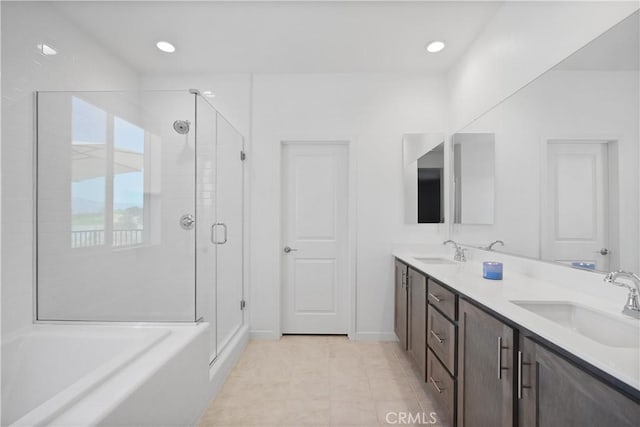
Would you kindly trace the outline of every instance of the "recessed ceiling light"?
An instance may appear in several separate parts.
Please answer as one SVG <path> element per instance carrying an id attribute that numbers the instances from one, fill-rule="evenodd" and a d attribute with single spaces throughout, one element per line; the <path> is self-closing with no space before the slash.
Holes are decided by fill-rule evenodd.
<path id="1" fill-rule="evenodd" d="M 430 53 L 435 53 L 439 52 L 443 50 L 446 44 L 442 41 L 435 40 L 437 41 L 431 41 L 427 46 L 427 51 Z"/>
<path id="2" fill-rule="evenodd" d="M 57 50 L 46 44 L 42 43 L 37 45 L 37 47 L 39 51 L 42 55 L 51 56 L 58 54 Z"/>
<path id="3" fill-rule="evenodd" d="M 158 41 L 156 44 L 157 48 L 162 51 L 168 53 L 172 53 L 176 50 L 174 45 L 166 41 Z"/>
<path id="4" fill-rule="evenodd" d="M 209 98 L 214 98 L 216 95 L 210 90 L 206 90 L 202 92 L 202 95 Z"/>

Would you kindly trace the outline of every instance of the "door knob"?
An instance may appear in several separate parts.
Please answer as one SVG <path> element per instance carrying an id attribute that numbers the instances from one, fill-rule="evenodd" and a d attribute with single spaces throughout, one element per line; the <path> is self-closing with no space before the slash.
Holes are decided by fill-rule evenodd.
<path id="1" fill-rule="evenodd" d="M 294 251 L 296 251 L 299 249 L 288 247 L 290 246 L 285 246 L 284 249 L 284 253 L 288 253 L 287 254 Z"/>
<path id="2" fill-rule="evenodd" d="M 603 248 L 598 251 L 595 251 L 595 253 L 599 253 L 599 254 L 604 256 L 609 254 L 609 252 L 608 248 Z"/>

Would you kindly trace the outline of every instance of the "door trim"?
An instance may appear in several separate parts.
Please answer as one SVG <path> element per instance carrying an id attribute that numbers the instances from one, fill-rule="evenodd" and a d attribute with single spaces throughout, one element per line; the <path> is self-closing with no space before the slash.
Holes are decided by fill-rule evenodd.
<path id="1" fill-rule="evenodd" d="M 354 136 L 340 137 L 333 137 L 324 138 L 282 138 L 278 147 L 279 151 L 278 178 L 280 183 L 277 198 L 279 216 L 280 220 L 277 225 L 278 229 L 278 241 L 277 250 L 280 252 L 285 243 L 282 238 L 283 224 L 282 226 L 283 212 L 282 204 L 284 191 L 284 184 L 282 174 L 284 147 L 288 145 L 304 145 L 313 144 L 344 145 L 347 150 L 347 178 L 348 182 L 347 195 L 347 267 L 348 289 L 347 316 L 349 320 L 348 331 L 349 340 L 356 340 L 356 303 L 357 299 L 356 288 L 357 273 L 356 226 L 356 161 L 354 153 Z M 275 293 L 276 299 L 274 336 L 278 340 L 282 335 L 283 313 L 282 313 L 284 293 L 283 288 L 284 260 L 282 256 L 278 267 Z"/>
<path id="2" fill-rule="evenodd" d="M 537 259 L 542 260 L 542 250 L 543 246 L 542 233 L 543 221 L 542 216 L 545 212 L 548 180 L 548 145 L 555 143 L 584 143 L 605 144 L 607 153 L 608 181 L 608 201 L 609 207 L 607 211 L 609 240 L 610 256 L 610 267 L 620 263 L 619 254 L 620 245 L 619 240 L 619 176 L 617 175 L 619 159 L 619 144 L 625 138 L 619 134 L 564 134 L 559 136 L 554 135 L 543 137 L 540 144 L 539 204 L 540 209 L 538 217 L 538 250 Z"/>

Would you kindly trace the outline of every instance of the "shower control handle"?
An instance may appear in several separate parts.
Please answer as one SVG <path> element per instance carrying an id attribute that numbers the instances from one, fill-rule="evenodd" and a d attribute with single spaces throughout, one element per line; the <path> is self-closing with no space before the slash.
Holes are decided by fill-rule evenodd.
<path id="1" fill-rule="evenodd" d="M 211 230 L 211 241 L 213 244 L 220 245 L 227 243 L 228 239 L 228 232 L 227 225 L 224 223 L 217 222 L 212 225 Z M 222 227 L 224 232 L 223 236 L 224 236 L 222 240 L 221 241 L 217 240 L 217 227 Z"/>
<path id="2" fill-rule="evenodd" d="M 193 229 L 195 225 L 195 219 L 193 215 L 191 214 L 186 214 L 181 216 L 180 220 L 180 224 L 183 229 L 188 230 Z"/>

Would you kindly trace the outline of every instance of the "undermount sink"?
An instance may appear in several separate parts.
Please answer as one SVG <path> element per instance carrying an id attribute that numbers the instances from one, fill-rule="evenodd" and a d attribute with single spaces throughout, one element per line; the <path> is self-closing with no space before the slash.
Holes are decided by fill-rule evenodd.
<path id="1" fill-rule="evenodd" d="M 561 326 L 572 330 L 588 338 L 607 346 L 622 348 L 640 348 L 640 321 L 633 319 L 619 319 L 600 311 L 570 302 L 562 301 L 510 301 L 513 303 L 529 311 L 547 319 Z"/>
<path id="2" fill-rule="evenodd" d="M 414 257 L 415 260 L 428 264 L 457 264 L 456 262 L 448 259 L 436 257 Z"/>

